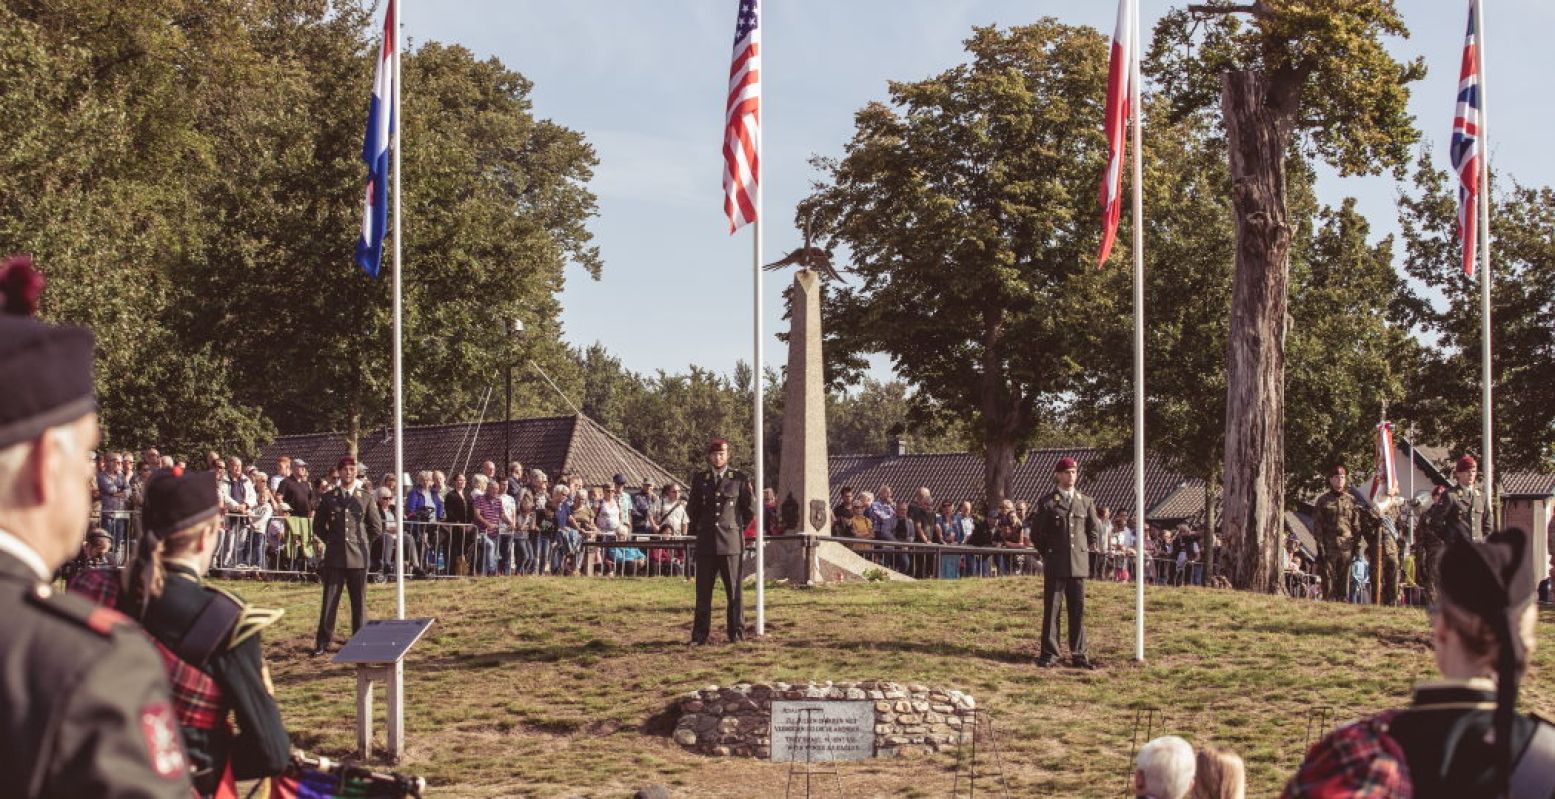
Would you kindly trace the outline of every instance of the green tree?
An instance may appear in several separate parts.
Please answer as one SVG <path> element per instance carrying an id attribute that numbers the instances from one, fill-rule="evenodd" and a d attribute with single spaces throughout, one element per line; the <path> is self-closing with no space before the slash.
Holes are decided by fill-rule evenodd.
<path id="1" fill-rule="evenodd" d="M 1401 168 L 1417 135 L 1406 112 L 1407 84 L 1425 74 L 1422 62 L 1397 63 L 1382 45 L 1382 37 L 1408 34 L 1391 0 L 1258 0 L 1246 6 L 1220 2 L 1169 12 L 1157 25 L 1150 70 L 1181 115 L 1220 104 L 1227 140 L 1237 239 L 1228 349 L 1224 503 L 1228 569 L 1233 585 L 1265 591 L 1277 591 L 1283 514 L 1286 338 L 1290 259 L 1294 232 L 1286 203 L 1286 159 L 1298 143 L 1346 175 Z"/>
<path id="2" fill-rule="evenodd" d="M 851 250 L 852 274 L 863 282 L 827 291 L 828 361 L 838 382 L 854 382 L 862 353 L 889 354 L 895 371 L 934 413 L 967 419 L 984 450 L 989 501 L 1005 497 L 1017 453 L 1084 375 L 1090 316 L 1104 312 L 1112 294 L 1100 290 L 1108 278 L 1093 267 L 1098 234 L 1094 196 L 1104 148 L 1099 126 L 1107 69 L 1105 42 L 1097 32 L 1048 20 L 1007 31 L 978 27 L 965 43 L 971 60 L 924 81 L 890 84 L 891 103 L 872 102 L 855 116 L 855 132 L 841 160 L 818 160 L 825 182 L 801 205 L 800 220 L 815 212 L 818 226 Z"/>
<path id="3" fill-rule="evenodd" d="M 1495 193 L 1492 205 L 1492 247 L 1493 396 L 1496 474 L 1512 470 L 1547 470 L 1555 465 L 1555 304 L 1555 189 L 1523 186 L 1512 180 L 1509 187 Z M 1481 453 L 1481 323 L 1478 279 L 1463 274 L 1456 228 L 1456 178 L 1432 168 L 1423 151 L 1414 175 L 1413 189 L 1399 200 L 1406 268 L 1421 288 L 1412 287 L 1396 309 L 1402 323 L 1415 326 L 1436 345 L 1425 351 L 1423 368 L 1411 374 L 1403 413 L 1422 430 L 1422 438 L 1440 442 L 1456 453 Z"/>

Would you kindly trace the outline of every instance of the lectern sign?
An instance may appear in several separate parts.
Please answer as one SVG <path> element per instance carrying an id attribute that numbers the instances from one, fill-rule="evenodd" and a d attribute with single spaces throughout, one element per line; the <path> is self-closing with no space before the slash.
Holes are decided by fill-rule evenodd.
<path id="1" fill-rule="evenodd" d="M 334 663 L 353 664 L 389 664 L 398 663 L 433 623 L 434 618 L 387 620 L 370 620 L 352 637 L 333 659 Z"/>
<path id="2" fill-rule="evenodd" d="M 869 701 L 800 701 L 774 700 L 771 704 L 770 752 L 772 761 L 788 761 L 809 762 L 870 759 L 875 756 L 874 703 Z"/>

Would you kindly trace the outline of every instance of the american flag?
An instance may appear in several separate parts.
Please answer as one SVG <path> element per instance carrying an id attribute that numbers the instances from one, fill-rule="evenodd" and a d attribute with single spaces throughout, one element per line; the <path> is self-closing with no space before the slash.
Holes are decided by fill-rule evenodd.
<path id="1" fill-rule="evenodd" d="M 1133 0 L 1119 0 L 1117 20 L 1112 45 L 1105 110 L 1104 130 L 1109 150 L 1107 166 L 1102 177 L 1098 199 L 1102 209 L 1103 234 L 1098 260 L 1099 265 L 1105 264 L 1115 241 L 1121 210 L 1121 185 L 1126 146 L 1127 125 L 1130 113 L 1130 83 L 1133 52 Z"/>
<path id="2" fill-rule="evenodd" d="M 756 205 L 755 198 L 760 176 L 760 37 L 757 0 L 740 0 L 729 79 L 723 152 L 725 165 L 723 181 L 726 213 L 729 219 L 731 233 L 756 219 Z"/>
<path id="3" fill-rule="evenodd" d="M 1467 275 L 1474 276 L 1476 257 L 1476 214 L 1479 197 L 1481 116 L 1480 107 L 1480 79 L 1478 65 L 1479 46 L 1477 29 L 1478 23 L 1474 0 L 1470 0 L 1469 15 L 1461 69 L 1451 147 L 1451 163 L 1459 178 L 1458 231 L 1462 242 L 1463 268 Z"/>

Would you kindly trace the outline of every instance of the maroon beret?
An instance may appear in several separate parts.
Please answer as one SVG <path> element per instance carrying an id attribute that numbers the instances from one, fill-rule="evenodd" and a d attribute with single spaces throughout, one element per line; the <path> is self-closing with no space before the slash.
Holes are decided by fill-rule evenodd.
<path id="1" fill-rule="evenodd" d="M 1454 472 L 1460 472 L 1477 469 L 1477 461 L 1470 455 L 1465 454 L 1457 461 Z"/>
<path id="2" fill-rule="evenodd" d="M 356 460 L 348 455 L 341 458 L 337 463 L 337 469 L 345 468 L 347 466 L 356 466 Z"/>
<path id="3" fill-rule="evenodd" d="M 1055 472 L 1073 470 L 1077 470 L 1078 466 L 1077 462 L 1073 457 L 1064 456 L 1059 459 L 1055 467 Z"/>

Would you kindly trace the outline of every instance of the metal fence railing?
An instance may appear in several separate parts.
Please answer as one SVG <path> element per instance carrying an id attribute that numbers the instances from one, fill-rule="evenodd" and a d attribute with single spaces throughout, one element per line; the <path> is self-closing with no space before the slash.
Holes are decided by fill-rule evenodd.
<path id="1" fill-rule="evenodd" d="M 435 521 L 405 522 L 405 569 L 414 578 L 478 577 L 508 575 L 563 575 L 695 578 L 695 540 L 690 536 L 581 533 L 575 530 L 481 531 L 475 525 Z M 842 544 L 874 564 L 920 579 L 948 579 L 1040 576 L 1045 569 L 1039 551 L 1028 546 L 975 546 L 861 538 L 786 534 L 765 537 L 771 543 L 795 541 L 810 547 L 828 541 Z M 224 577 L 256 576 L 271 579 L 312 579 L 323 562 L 324 547 L 308 518 L 265 512 L 224 516 L 212 565 L 213 574 Z M 104 511 L 92 519 L 109 536 L 109 550 L 92 564 L 97 567 L 121 567 L 131 558 L 140 535 L 139 511 Z M 1147 584 L 1166 586 L 1213 586 L 1216 570 L 1199 558 L 1146 557 L 1143 577 Z M 1139 577 L 1136 557 L 1121 550 L 1092 554 L 1089 563 L 1089 578 L 1128 583 Z M 370 542 L 368 570 L 375 581 L 393 579 L 395 527 L 390 523 L 378 540 Z M 1322 599 L 1321 580 L 1314 574 L 1289 570 L 1281 576 L 1286 593 L 1295 598 Z M 1407 582 L 1400 588 L 1404 605 L 1424 602 L 1420 587 Z M 746 559 L 754 560 L 754 540 L 746 540 Z"/>

